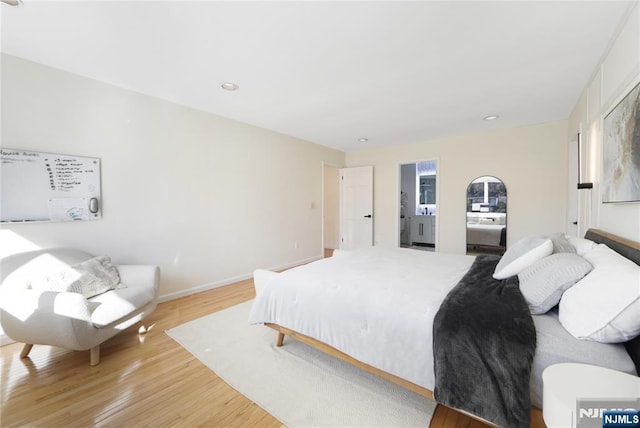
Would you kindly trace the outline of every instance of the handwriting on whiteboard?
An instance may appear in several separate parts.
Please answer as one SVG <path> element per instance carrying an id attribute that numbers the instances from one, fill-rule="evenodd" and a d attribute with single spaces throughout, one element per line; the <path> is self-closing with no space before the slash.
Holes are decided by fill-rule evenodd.
<path id="1" fill-rule="evenodd" d="M 0 222 L 53 221 L 92 220 L 101 218 L 101 202 L 100 159 L 88 157 L 5 148 L 0 148 L 0 209 Z"/>
<path id="2" fill-rule="evenodd" d="M 95 174 L 97 166 L 97 160 L 93 160 L 82 162 L 75 158 L 55 157 L 45 153 L 22 151 L 0 149 L 0 155 L 2 164 L 28 163 L 36 162 L 36 159 L 42 162 L 42 167 L 46 169 L 50 189 L 54 191 L 67 192 L 71 192 L 84 183 L 83 177 L 89 174 Z"/>

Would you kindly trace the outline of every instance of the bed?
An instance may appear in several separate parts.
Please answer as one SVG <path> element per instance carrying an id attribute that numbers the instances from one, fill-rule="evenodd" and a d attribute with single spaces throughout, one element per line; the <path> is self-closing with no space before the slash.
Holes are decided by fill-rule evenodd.
<path id="1" fill-rule="evenodd" d="M 297 339 L 432 399 L 436 381 L 434 370 L 433 321 L 450 293 L 475 264 L 476 257 L 425 252 L 401 248 L 389 249 L 375 248 L 335 252 L 332 258 L 321 260 L 280 273 L 261 270 L 255 272 L 256 297 L 248 321 L 252 323 L 262 323 L 278 331 L 278 345 L 282 345 L 285 335 Z M 555 308 L 542 315 L 531 315 L 537 338 L 529 382 L 532 406 L 542 408 L 542 371 L 549 365 L 562 362 L 576 362 L 599 365 L 633 374 L 638 374 L 640 339 L 629 340 L 624 343 L 605 343 L 574 338 L 561 323 L 561 314 Z M 590 230 L 582 241 L 605 244 L 635 263 L 640 263 L 640 245 L 596 230 Z"/>
<path id="2" fill-rule="evenodd" d="M 506 214 L 502 213 L 485 213 L 467 212 L 467 227 L 466 231 L 467 239 L 467 246 L 472 248 L 479 247 L 506 247 Z"/>
<path id="3" fill-rule="evenodd" d="M 477 224 L 467 223 L 467 246 L 481 246 L 504 247 L 506 243 L 504 242 L 506 226 L 502 225 Z"/>

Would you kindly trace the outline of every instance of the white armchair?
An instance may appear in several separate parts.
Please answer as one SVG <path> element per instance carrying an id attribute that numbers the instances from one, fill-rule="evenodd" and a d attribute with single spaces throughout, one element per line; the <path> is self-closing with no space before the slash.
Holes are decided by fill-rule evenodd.
<path id="1" fill-rule="evenodd" d="M 157 296 L 159 281 L 159 270 L 158 266 L 134 265 L 118 265 L 117 268 L 123 288 L 117 288 L 87 299 L 81 293 L 36 290 L 31 288 L 25 279 L 30 275 L 44 275 L 44 269 L 69 267 L 90 259 L 91 255 L 80 250 L 55 248 L 21 253 L 0 259 L 0 323 L 6 335 L 15 341 L 26 343 L 20 357 L 26 357 L 34 344 L 57 346 L 72 350 L 90 350 L 90 362 L 92 366 L 99 363 L 99 346 L 103 342 L 141 320 L 154 311 L 157 305 Z"/>

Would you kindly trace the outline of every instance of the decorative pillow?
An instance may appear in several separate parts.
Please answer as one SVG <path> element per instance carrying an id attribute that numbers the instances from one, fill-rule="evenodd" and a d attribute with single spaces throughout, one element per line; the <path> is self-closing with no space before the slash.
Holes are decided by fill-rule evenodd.
<path id="1" fill-rule="evenodd" d="M 36 290 L 45 291 L 71 292 L 80 293 L 86 298 L 90 298 L 110 290 L 117 288 L 120 282 L 119 274 L 116 267 L 112 263 L 110 258 L 105 256 L 99 256 L 84 261 L 63 270 L 33 278 L 28 281 L 31 288 Z"/>
<path id="2" fill-rule="evenodd" d="M 556 253 L 538 260 L 518 274 L 520 289 L 528 304 L 532 314 L 543 314 L 547 312 L 559 302 L 563 293 L 592 270 L 591 264 L 582 257 L 574 253 Z"/>
<path id="3" fill-rule="evenodd" d="M 565 235 L 569 243 L 574 246 L 578 255 L 583 255 L 588 252 L 591 251 L 596 244 L 595 242 L 590 240 L 576 237 L 568 235 Z"/>
<path id="4" fill-rule="evenodd" d="M 553 245 L 551 240 L 542 236 L 534 236 L 521 239 L 508 249 L 502 257 L 496 267 L 493 276 L 496 279 L 505 279 L 516 275 L 536 261 L 551 254 L 553 249 Z"/>
<path id="5" fill-rule="evenodd" d="M 567 239 L 563 233 L 556 233 L 549 236 L 552 241 L 553 247 L 553 253 L 577 253 L 576 249 Z"/>
<path id="6" fill-rule="evenodd" d="M 267 270 L 263 269 L 255 269 L 253 278 L 254 280 L 254 285 L 257 295 L 260 295 L 267 286 L 272 279 L 280 275 L 280 273 Z"/>
<path id="7" fill-rule="evenodd" d="M 482 217 L 481 216 L 478 220 L 479 225 L 480 224 L 484 224 L 491 225 L 498 224 L 494 218 Z"/>
<path id="8" fill-rule="evenodd" d="M 640 267 L 603 244 L 599 244 L 583 256 L 594 266 L 594 270 L 564 293 L 560 302 L 559 320 L 568 332 L 578 338 L 607 343 L 625 342 L 640 334 Z"/>

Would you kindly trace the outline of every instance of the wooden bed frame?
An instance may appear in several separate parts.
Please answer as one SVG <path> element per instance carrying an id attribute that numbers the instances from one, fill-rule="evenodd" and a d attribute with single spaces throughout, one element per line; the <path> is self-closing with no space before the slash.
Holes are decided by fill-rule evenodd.
<path id="1" fill-rule="evenodd" d="M 279 347 L 283 345 L 285 336 L 288 336 L 332 356 L 392 382 L 429 399 L 434 400 L 433 391 L 362 362 L 323 342 L 292 330 L 272 323 L 265 323 L 265 325 L 277 331 L 278 335 L 276 345 Z M 596 229 L 589 229 L 584 237 L 598 243 L 603 243 L 637 264 L 640 264 L 640 243 Z M 630 341 L 625 343 L 628 352 L 633 360 L 640 376 L 640 336 Z M 458 410 L 474 418 L 493 425 L 489 422 L 467 412 Z"/>

